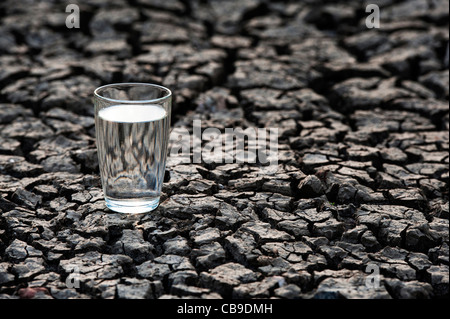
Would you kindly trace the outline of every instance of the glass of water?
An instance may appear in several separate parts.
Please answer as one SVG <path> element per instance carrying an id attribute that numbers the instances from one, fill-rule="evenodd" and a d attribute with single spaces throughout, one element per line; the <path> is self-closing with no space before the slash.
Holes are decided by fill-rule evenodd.
<path id="1" fill-rule="evenodd" d="M 170 90 L 158 85 L 142 83 L 122 83 L 102 86 L 94 90 L 95 121 L 96 138 L 101 178 L 104 195 L 107 207 L 114 211 L 122 213 L 142 213 L 154 210 L 159 204 L 162 185 L 164 178 L 169 137 L 172 95 Z"/>

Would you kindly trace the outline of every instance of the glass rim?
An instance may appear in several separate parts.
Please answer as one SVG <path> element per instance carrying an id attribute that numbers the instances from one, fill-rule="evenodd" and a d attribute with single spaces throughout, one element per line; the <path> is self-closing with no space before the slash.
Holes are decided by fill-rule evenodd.
<path id="1" fill-rule="evenodd" d="M 164 101 L 172 96 L 171 90 L 163 86 L 155 84 L 150 83 L 136 82 L 126 82 L 122 83 L 115 83 L 104 85 L 99 87 L 94 90 L 94 97 L 111 102 L 125 104 L 153 103 L 158 102 Z M 156 88 L 163 90 L 168 94 L 164 96 L 159 98 L 144 100 L 125 100 L 109 98 L 101 95 L 99 93 L 100 90 L 109 88 L 114 87 L 118 87 L 120 86 L 144 86 Z"/>

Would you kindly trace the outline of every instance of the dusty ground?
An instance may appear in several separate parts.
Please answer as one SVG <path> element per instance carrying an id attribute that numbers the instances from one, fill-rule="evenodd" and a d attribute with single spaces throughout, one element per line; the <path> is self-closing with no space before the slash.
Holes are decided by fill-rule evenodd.
<path id="1" fill-rule="evenodd" d="M 367 29 L 364 1 L 280 1 L 146 0 L 80 1 L 80 28 L 67 29 L 65 4 L 48 1 L 5 0 L 0 3 L 0 298 L 270 298 L 428 298 L 449 297 L 449 206 L 448 201 L 449 155 L 449 72 L 445 60 L 448 38 L 448 0 L 374 1 L 381 9 L 381 28 Z M 181 164 L 176 156 L 169 159 L 162 203 L 154 213 L 127 217 L 106 210 L 99 180 L 91 97 L 94 89 L 102 84 L 133 81 L 159 83 L 172 89 L 176 98 L 173 114 L 173 130 L 192 129 L 193 119 L 201 119 L 203 127 L 279 128 L 278 174 L 261 175 L 258 164 L 220 163 Z M 365 284 L 373 270 L 380 272 L 379 287 Z"/>

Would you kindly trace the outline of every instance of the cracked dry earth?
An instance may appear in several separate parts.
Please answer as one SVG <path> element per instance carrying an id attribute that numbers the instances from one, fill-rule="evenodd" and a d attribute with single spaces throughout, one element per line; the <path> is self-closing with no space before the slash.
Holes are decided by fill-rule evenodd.
<path id="1" fill-rule="evenodd" d="M 365 28 L 365 1 L 338 1 L 188 0 L 87 0 L 80 3 L 80 29 L 66 29 L 66 2 L 7 0 L 0 3 L 0 298 L 436 298 L 449 297 L 449 71 L 445 61 L 448 39 L 448 0 L 379 1 L 382 25 L 378 30 Z M 172 155 L 168 161 L 162 205 L 150 214 L 126 216 L 105 209 L 99 176 L 94 130 L 92 95 L 94 88 L 112 82 L 149 82 L 162 84 L 174 90 L 173 131 L 192 128 L 193 119 L 202 119 L 202 127 L 278 128 L 278 172 L 274 175 L 260 174 L 258 164 L 244 163 L 189 164 Z M 368 277 L 374 269 L 379 271 L 379 286 L 365 286 Z"/>

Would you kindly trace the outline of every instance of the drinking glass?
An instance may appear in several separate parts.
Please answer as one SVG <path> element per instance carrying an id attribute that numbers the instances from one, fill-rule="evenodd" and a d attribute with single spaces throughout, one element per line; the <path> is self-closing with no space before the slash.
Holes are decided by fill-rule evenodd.
<path id="1" fill-rule="evenodd" d="M 106 204 L 109 209 L 122 213 L 142 213 L 154 210 L 159 204 L 166 163 L 170 124 L 172 94 L 170 90 L 159 85 L 143 83 L 121 83 L 102 86 L 94 90 L 95 121 L 96 139 L 101 179 Z"/>

